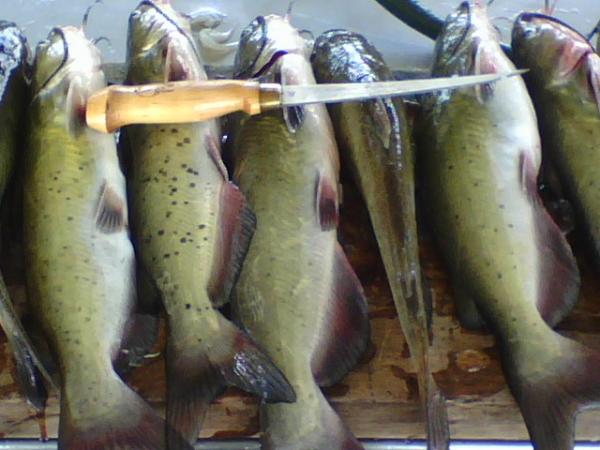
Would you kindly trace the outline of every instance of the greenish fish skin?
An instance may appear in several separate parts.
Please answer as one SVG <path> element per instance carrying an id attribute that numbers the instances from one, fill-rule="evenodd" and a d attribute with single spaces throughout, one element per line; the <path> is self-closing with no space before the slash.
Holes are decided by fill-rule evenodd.
<path id="1" fill-rule="evenodd" d="M 537 191 L 537 179 L 540 161 L 540 146 L 535 112 L 521 77 L 513 77 L 489 86 L 440 93 L 427 98 L 424 103 L 426 121 L 421 137 L 419 165 L 426 205 L 435 235 L 452 276 L 455 298 L 463 310 L 463 315 L 479 316 L 495 334 L 500 345 L 503 369 L 509 386 L 521 410 L 534 446 L 538 450 L 568 450 L 573 448 L 574 432 L 574 416 L 580 409 L 595 405 L 600 397 L 599 371 L 600 356 L 597 352 L 561 336 L 550 328 L 566 315 L 576 300 L 579 287 L 579 276 L 575 260 L 563 235 L 544 209 Z M 487 17 L 484 5 L 464 2 L 447 20 L 444 30 L 436 45 L 433 76 L 495 72 L 515 69 L 502 52 L 496 32 Z"/>
<path id="2" fill-rule="evenodd" d="M 539 118 L 544 151 L 548 162 L 557 173 L 562 190 L 574 206 L 581 225 L 591 241 L 596 267 L 600 269 L 600 182 L 597 175 L 600 161 L 600 57 L 586 38 L 567 25 L 553 18 L 538 14 L 521 14 L 516 20 L 513 30 L 513 45 L 515 58 L 518 65 L 529 69 L 526 78 Z"/>
<path id="3" fill-rule="evenodd" d="M 120 448 L 150 449 L 165 448 L 164 421 L 114 373 L 112 363 L 117 354 L 135 298 L 135 262 L 133 248 L 128 236 L 125 181 L 119 167 L 114 136 L 96 132 L 84 126 L 82 115 L 87 95 L 106 86 L 104 76 L 100 69 L 100 52 L 77 27 L 54 28 L 37 47 L 32 83 L 33 97 L 29 113 L 29 140 L 25 164 L 24 201 L 24 229 L 28 295 L 58 363 L 61 381 L 61 404 L 59 430 L 59 449 L 115 449 Z"/>
<path id="4" fill-rule="evenodd" d="M 245 194 L 257 217 L 257 228 L 235 290 L 235 308 L 242 326 L 268 351 L 294 387 L 298 400 L 290 404 L 262 405 L 263 448 L 271 450 L 330 449 L 363 449 L 328 404 L 319 387 L 337 383 L 354 365 L 368 344 L 369 328 L 366 304 L 361 286 L 337 241 L 336 233 L 339 198 L 339 160 L 332 126 L 324 104 L 241 117 L 232 132 L 232 157 L 234 165 L 234 179 Z M 287 84 L 314 84 L 315 80 L 308 58 L 311 50 L 285 17 L 271 15 L 257 18 L 242 32 L 235 68 L 239 78 L 260 76 Z"/>
<path id="5" fill-rule="evenodd" d="M 447 449 L 449 445 L 448 421 L 443 398 L 432 377 L 428 354 L 430 345 L 427 313 L 424 299 L 418 250 L 418 240 L 415 205 L 414 166 L 415 153 L 404 103 L 401 99 L 380 99 L 372 101 L 330 105 L 329 109 L 342 155 L 342 161 L 350 167 L 367 205 L 399 317 L 416 368 L 423 410 L 427 412 L 429 449 Z M 374 82 L 393 80 L 393 76 L 379 52 L 362 35 L 344 30 L 331 30 L 318 37 L 311 58 L 317 81 L 321 83 Z"/>
<path id="6" fill-rule="evenodd" d="M 255 219 L 238 188 L 229 181 L 227 171 L 221 159 L 220 133 L 215 120 L 201 123 L 133 126 L 126 129 L 132 152 L 131 187 L 135 234 L 140 260 L 160 292 L 168 316 L 169 330 L 167 353 L 167 418 L 176 430 L 191 443 L 196 440 L 209 405 L 226 385 L 234 385 L 263 397 L 267 401 L 294 401 L 293 391 L 281 373 L 242 331 L 216 309 L 228 301 L 255 226 Z M 205 80 L 206 76 L 193 41 L 189 20 L 168 5 L 145 1 L 130 15 L 128 58 L 128 83 L 135 84 L 181 80 Z"/>

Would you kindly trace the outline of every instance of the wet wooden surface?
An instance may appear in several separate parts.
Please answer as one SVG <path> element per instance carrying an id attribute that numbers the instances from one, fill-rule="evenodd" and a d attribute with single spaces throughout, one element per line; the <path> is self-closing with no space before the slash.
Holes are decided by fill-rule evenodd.
<path id="1" fill-rule="evenodd" d="M 328 397 L 356 435 L 362 438 L 422 438 L 424 429 L 409 353 L 399 326 L 381 262 L 364 207 L 352 186 L 344 185 L 345 200 L 340 238 L 353 265 L 364 285 L 369 300 L 374 346 L 358 367 L 341 383 L 326 390 Z M 493 337 L 487 334 L 469 332 L 461 328 L 456 319 L 446 272 L 426 227 L 421 225 L 422 265 L 434 299 L 433 340 L 433 365 L 436 379 L 447 396 L 452 436 L 457 439 L 527 439 L 527 434 L 520 415 L 504 381 Z M 202 433 L 202 437 L 221 438 L 245 437 L 255 435 L 259 429 L 256 399 L 232 389 L 212 406 Z M 0 438 L 39 437 L 38 422 L 21 397 L 13 377 L 14 367 L 3 338 L 0 345 Z M 583 245 L 575 243 L 583 275 L 581 300 L 576 310 L 560 327 L 561 331 L 600 349 L 600 284 L 587 259 L 579 250 Z M 138 392 L 158 408 L 164 408 L 164 361 L 159 357 L 134 372 L 129 379 Z M 582 413 L 578 418 L 577 439 L 600 440 L 600 411 Z M 54 392 L 49 401 L 46 420 L 50 437 L 56 437 L 58 418 L 58 400 Z M 24 293 L 17 274 L 9 278 L 12 292 L 20 298 Z"/>

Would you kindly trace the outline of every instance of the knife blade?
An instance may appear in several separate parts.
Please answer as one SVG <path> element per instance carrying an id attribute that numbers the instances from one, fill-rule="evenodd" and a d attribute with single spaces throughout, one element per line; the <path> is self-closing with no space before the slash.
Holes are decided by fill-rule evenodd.
<path id="1" fill-rule="evenodd" d="M 254 115 L 269 109 L 317 103 L 329 103 L 364 100 L 374 98 L 409 95 L 497 82 L 503 78 L 523 74 L 523 69 L 504 73 L 427 79 L 377 82 L 305 85 L 285 85 L 235 80 L 183 81 L 135 86 L 112 85 L 90 96 L 86 108 L 86 121 L 88 126 L 102 132 L 112 132 L 123 126 L 135 124 L 184 123 L 211 119 L 239 111 Z"/>

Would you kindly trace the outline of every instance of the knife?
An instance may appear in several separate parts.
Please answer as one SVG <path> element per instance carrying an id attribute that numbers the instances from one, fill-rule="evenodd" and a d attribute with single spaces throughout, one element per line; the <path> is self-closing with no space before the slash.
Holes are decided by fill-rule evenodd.
<path id="1" fill-rule="evenodd" d="M 90 96 L 86 108 L 86 122 L 89 127 L 105 133 L 113 132 L 123 126 L 134 124 L 184 123 L 208 120 L 239 111 L 254 115 L 270 109 L 316 103 L 332 103 L 417 94 L 493 82 L 526 72 L 518 70 L 505 73 L 413 80 L 355 83 L 300 85 L 285 85 L 235 80 L 185 81 L 134 86 L 112 85 Z"/>

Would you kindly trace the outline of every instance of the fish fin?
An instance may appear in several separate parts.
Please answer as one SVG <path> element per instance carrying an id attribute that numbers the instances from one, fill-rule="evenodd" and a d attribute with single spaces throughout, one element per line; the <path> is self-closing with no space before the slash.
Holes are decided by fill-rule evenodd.
<path id="1" fill-rule="evenodd" d="M 159 316 L 152 314 L 145 314 L 137 313 L 132 315 L 126 328 L 126 332 L 118 355 L 114 364 L 116 372 L 120 375 L 124 375 L 136 367 L 142 366 L 147 357 L 155 346 L 158 340 L 159 334 Z"/>
<path id="2" fill-rule="evenodd" d="M 178 44 L 177 40 L 169 40 L 166 51 L 165 62 L 164 81 L 166 82 L 183 81 L 193 79 L 193 69 L 183 59 L 178 56 L 179 54 L 177 50 Z"/>
<path id="3" fill-rule="evenodd" d="M 570 246 L 564 236 L 543 205 L 537 189 L 537 169 L 527 154 L 521 153 L 521 169 L 523 184 L 528 194 L 534 209 L 536 228 L 537 245 L 541 253 L 540 264 L 541 262 L 540 292 L 537 304 L 538 310 L 546 322 L 552 327 L 557 324 L 568 315 L 575 305 L 578 299 L 580 284 L 579 270 Z"/>
<path id="4" fill-rule="evenodd" d="M 0 273 L 0 325 L 6 336 L 9 346 L 13 353 L 19 384 L 29 404 L 38 411 L 44 411 L 47 398 L 47 392 L 42 380 L 42 375 L 52 386 L 55 382 L 48 373 L 41 358 L 26 332 L 24 327 L 14 308 L 3 278 Z"/>
<path id="5" fill-rule="evenodd" d="M 370 326 L 368 314 L 368 305 L 360 282 L 349 263 L 340 245 L 336 243 L 336 250 L 334 272 L 336 277 L 333 288 L 332 297 L 329 302 L 328 317 L 325 321 L 327 325 L 321 330 L 320 343 L 317 347 L 317 352 L 312 356 L 311 365 L 316 382 L 321 386 L 330 386 L 341 380 L 356 364 L 368 346 L 370 338 Z"/>
<path id="6" fill-rule="evenodd" d="M 232 182 L 226 182 L 223 186 L 221 196 L 221 214 L 218 227 L 219 233 L 219 243 L 217 247 L 219 251 L 215 254 L 216 261 L 208 288 L 209 296 L 214 306 L 219 307 L 228 302 L 233 288 L 238 278 L 253 235 L 256 227 L 256 217 L 249 207 L 243 194 Z"/>
<path id="7" fill-rule="evenodd" d="M 247 335 L 217 312 L 220 330 L 207 343 L 196 339 L 183 345 L 171 336 L 167 352 L 167 419 L 175 430 L 191 442 L 195 440 L 201 427 L 203 419 L 210 403 L 225 386 L 234 386 L 260 397 L 267 402 L 292 402 L 296 399 L 294 391 L 284 375 Z"/>
<path id="8" fill-rule="evenodd" d="M 97 203 L 95 216 L 96 220 L 96 227 L 102 232 L 107 234 L 121 231 L 127 227 L 127 214 L 125 200 L 105 181 L 100 190 L 99 198 Z"/>
<path id="9" fill-rule="evenodd" d="M 262 405 L 260 420 L 264 430 L 261 441 L 261 449 L 266 450 L 276 450 L 280 449 L 293 450 L 305 450 L 309 449 L 322 450 L 364 450 L 364 448 L 329 404 L 320 390 L 315 386 L 313 394 L 319 400 L 308 405 L 301 398 L 294 405 L 286 405 L 286 408 L 279 408 L 275 405 Z M 305 433 L 298 432 L 290 433 L 287 424 L 300 420 L 306 414 L 319 419 L 313 428 L 302 427 L 298 430 L 304 429 Z"/>
<path id="10" fill-rule="evenodd" d="M 61 393 L 61 402 L 59 426 L 58 448 L 64 450 L 119 450 L 124 449 L 153 450 L 166 448 L 166 431 L 168 427 L 165 422 L 149 405 L 114 374 L 105 381 L 102 391 L 104 396 L 101 400 L 104 404 L 104 408 L 94 408 L 92 404 L 82 412 L 74 397 L 70 403 L 72 396 L 77 398 L 67 390 Z M 179 438 L 175 450 L 192 450 L 192 447 Z M 111 413 L 107 415 L 106 404 L 111 406 Z"/>
<path id="11" fill-rule="evenodd" d="M 317 175 L 316 184 L 315 202 L 317 218 L 322 230 L 325 231 L 336 229 L 339 221 L 339 198 L 335 183 L 328 177 L 323 172 L 319 171 Z"/>
<path id="12" fill-rule="evenodd" d="M 539 356 L 525 351 L 521 352 L 515 346 L 520 344 L 508 344 L 503 359 L 509 385 L 519 405 L 530 435 L 534 448 L 538 450 L 569 450 L 574 447 L 575 415 L 583 409 L 600 406 L 600 385 L 597 380 L 600 369 L 600 353 L 562 336 L 547 327 L 548 335 L 541 338 L 540 342 L 544 342 L 544 351 L 553 356 L 541 362 Z"/>
<path id="13" fill-rule="evenodd" d="M 213 162 L 219 171 L 225 181 L 229 181 L 229 176 L 227 170 L 223 161 L 220 147 L 217 138 L 212 134 L 206 135 L 206 147 L 208 151 L 210 157 Z"/>
<path id="14" fill-rule="evenodd" d="M 78 77 L 74 77 L 71 81 L 68 88 L 65 105 L 66 109 L 65 113 L 66 121 L 66 127 L 69 134 L 75 135 L 79 134 L 86 124 L 85 116 L 87 93 L 82 85 L 81 79 Z"/>
<path id="15" fill-rule="evenodd" d="M 487 328 L 484 319 L 479 311 L 475 301 L 473 299 L 459 283 L 455 283 L 453 287 L 453 295 L 458 317 L 461 325 L 470 330 L 483 330 Z"/>
<path id="16" fill-rule="evenodd" d="M 490 57 L 485 43 L 477 38 L 478 42 L 474 46 L 475 51 L 474 62 L 474 75 L 479 75 L 497 73 L 497 69 L 493 63 L 494 57 Z M 474 86 L 477 100 L 482 104 L 489 100 L 493 95 L 495 87 L 493 83 L 487 83 Z"/>

